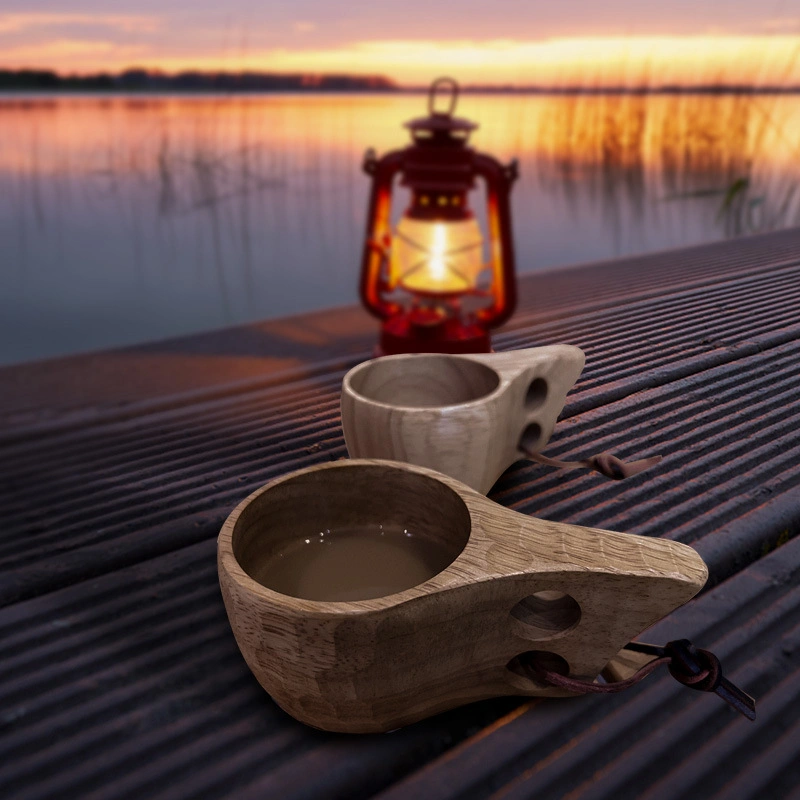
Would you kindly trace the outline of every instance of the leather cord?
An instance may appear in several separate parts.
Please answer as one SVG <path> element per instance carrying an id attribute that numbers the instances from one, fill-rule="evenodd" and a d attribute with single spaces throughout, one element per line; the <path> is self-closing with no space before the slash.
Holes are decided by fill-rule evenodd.
<path id="1" fill-rule="evenodd" d="M 582 460 L 568 461 L 552 458 L 531 450 L 520 444 L 520 448 L 530 460 L 545 465 L 563 469 L 584 468 L 591 469 L 612 480 L 620 480 L 631 477 L 657 464 L 662 460 L 662 456 L 658 455 L 630 462 L 625 462 L 610 453 L 601 453 Z"/>
<path id="2" fill-rule="evenodd" d="M 646 664 L 628 679 L 607 683 L 599 683 L 572 678 L 548 669 L 538 662 L 534 653 L 530 658 L 520 659 L 530 677 L 534 680 L 579 694 L 607 694 L 620 692 L 638 683 L 662 665 L 667 665 L 670 673 L 679 683 L 696 690 L 716 693 L 732 707 L 750 720 L 755 720 L 756 714 L 754 699 L 723 677 L 720 661 L 712 652 L 695 647 L 687 639 L 673 641 L 662 647 L 636 642 L 631 643 L 624 649 L 656 655 L 655 659 Z"/>

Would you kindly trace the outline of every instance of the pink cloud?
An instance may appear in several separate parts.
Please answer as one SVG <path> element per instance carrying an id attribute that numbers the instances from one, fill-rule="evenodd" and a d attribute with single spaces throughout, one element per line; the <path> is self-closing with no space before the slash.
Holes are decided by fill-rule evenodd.
<path id="1" fill-rule="evenodd" d="M 44 12 L 40 13 L 0 13 L 0 34 L 24 32 L 44 28 L 92 25 L 127 33 L 154 33 L 161 30 L 161 20 L 154 16 L 117 14 L 53 13 Z"/>

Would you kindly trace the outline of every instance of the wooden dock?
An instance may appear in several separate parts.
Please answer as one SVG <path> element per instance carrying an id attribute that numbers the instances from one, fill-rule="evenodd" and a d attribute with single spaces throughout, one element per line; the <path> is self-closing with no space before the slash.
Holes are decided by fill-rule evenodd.
<path id="1" fill-rule="evenodd" d="M 512 697 L 471 705 L 384 736 L 338 736 L 307 729 L 281 712 L 255 682 L 235 646 L 217 586 L 214 537 L 236 502 L 275 475 L 346 455 L 339 419 L 339 387 L 344 371 L 370 355 L 377 326 L 360 308 L 340 309 L 120 350 L 0 369 L 0 494 L 6 513 L 0 543 L 0 794 L 9 798 L 437 798 L 763 798 L 800 797 L 800 515 L 800 229 L 684 250 L 537 274 L 521 280 L 518 314 L 494 339 L 497 350 L 567 342 L 586 351 L 587 367 L 569 399 L 547 453 L 565 459 L 607 450 L 627 459 L 662 452 L 658 468 L 623 483 L 519 462 L 498 481 L 490 496 L 499 503 L 548 519 L 682 541 L 695 547 L 710 566 L 707 591 L 647 633 L 648 642 L 684 637 L 718 654 L 730 677 L 758 699 L 758 720 L 751 724 L 711 695 L 690 691 L 660 672 L 620 696 L 532 702 Z"/>

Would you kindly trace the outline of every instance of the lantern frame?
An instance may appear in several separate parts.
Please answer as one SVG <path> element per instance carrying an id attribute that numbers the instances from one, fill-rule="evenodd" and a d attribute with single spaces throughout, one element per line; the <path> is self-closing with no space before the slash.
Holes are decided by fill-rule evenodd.
<path id="1" fill-rule="evenodd" d="M 491 156 L 468 147 L 469 134 L 478 126 L 473 122 L 453 116 L 458 95 L 458 84 L 450 78 L 440 78 L 431 85 L 428 103 L 430 115 L 405 123 L 412 135 L 412 144 L 378 158 L 373 150 L 367 150 L 363 167 L 372 180 L 361 269 L 360 295 L 366 309 L 383 321 L 379 351 L 385 354 L 409 352 L 490 352 L 489 330 L 506 322 L 516 308 L 516 279 L 510 208 L 510 191 L 519 173 L 516 159 L 505 166 Z M 401 185 L 411 190 L 411 202 L 404 213 L 408 218 L 446 223 L 473 218 L 466 197 L 481 178 L 486 186 L 489 261 L 491 289 L 444 292 L 416 290 L 408 292 L 415 299 L 410 309 L 391 296 L 400 287 L 398 276 L 392 273 L 390 255 L 393 237 L 392 218 L 392 191 L 399 176 Z M 470 312 L 463 309 L 461 302 L 467 295 L 489 298 L 487 305 Z M 450 87 L 450 105 L 447 111 L 435 111 L 436 95 L 444 87 Z"/>

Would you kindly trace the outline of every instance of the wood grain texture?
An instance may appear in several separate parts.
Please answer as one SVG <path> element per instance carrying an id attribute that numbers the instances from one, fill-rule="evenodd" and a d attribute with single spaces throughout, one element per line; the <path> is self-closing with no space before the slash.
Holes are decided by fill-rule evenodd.
<path id="1" fill-rule="evenodd" d="M 484 494 L 513 462 L 525 457 L 519 446 L 522 439 L 528 449 L 538 452 L 546 446 L 568 393 L 583 369 L 584 355 L 580 349 L 566 344 L 498 353 L 460 356 L 423 354 L 391 356 L 367 361 L 350 370 L 343 379 L 341 409 L 345 441 L 351 457 L 396 460 L 430 468 L 453 477 Z"/>
<path id="2" fill-rule="evenodd" d="M 283 709 L 306 724 L 330 731 L 369 732 L 390 730 L 464 703 L 499 695 L 566 696 L 564 691 L 537 684 L 507 668 L 519 654 L 534 650 L 557 654 L 569 664 L 569 675 L 593 680 L 629 640 L 696 594 L 706 581 L 707 569 L 695 551 L 679 543 L 544 521 L 502 507 L 451 478 L 420 467 L 378 460 L 355 460 L 317 466 L 277 479 L 248 497 L 229 516 L 218 538 L 218 569 L 224 603 L 240 650 L 257 679 Z M 353 602 L 320 602 L 279 594 L 258 583 L 249 575 L 286 542 L 315 530 L 323 519 L 331 526 L 369 521 L 407 522 L 417 535 L 439 537 L 451 547 L 454 561 L 425 583 L 392 595 Z"/>

